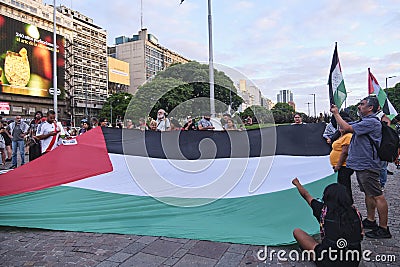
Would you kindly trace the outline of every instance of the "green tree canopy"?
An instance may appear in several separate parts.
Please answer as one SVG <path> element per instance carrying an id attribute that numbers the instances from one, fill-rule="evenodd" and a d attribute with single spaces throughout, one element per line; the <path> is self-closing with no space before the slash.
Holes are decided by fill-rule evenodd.
<path id="1" fill-rule="evenodd" d="M 185 64 L 176 64 L 157 74 L 154 79 L 139 87 L 130 104 L 127 115 L 136 119 L 149 116 L 155 118 L 157 110 L 161 108 L 165 109 L 167 113 L 174 114 L 174 117 L 182 118 L 188 115 L 201 116 L 205 111 L 209 111 L 209 97 L 210 91 L 208 79 L 208 65 L 198 63 L 193 61 Z M 216 112 L 221 113 L 225 112 L 230 103 L 232 103 L 232 109 L 237 110 L 243 100 L 239 97 L 232 81 L 225 73 L 214 70 L 214 76 L 215 80 L 214 84 L 215 100 L 215 108 Z"/>
<path id="2" fill-rule="evenodd" d="M 388 98 L 398 113 L 400 113 L 400 83 L 397 83 L 394 88 L 389 88 L 386 90 L 385 91 L 388 97 Z"/>
<path id="3" fill-rule="evenodd" d="M 253 122 L 264 123 L 262 124 L 269 123 L 274 123 L 274 120 L 271 111 L 265 108 L 265 107 L 253 105 L 245 109 L 240 115 L 243 120 L 247 118 L 249 116 L 254 120 L 256 120 Z"/>
<path id="4" fill-rule="evenodd" d="M 103 105 L 103 107 L 99 114 L 101 118 L 102 117 L 107 118 L 111 123 L 115 123 L 115 121 L 118 117 L 122 119 L 125 115 L 125 113 L 130 102 L 133 96 L 132 94 L 128 93 L 118 93 L 110 96 Z M 112 109 L 112 114 L 111 115 L 111 111 Z M 111 121 L 111 117 L 112 115 L 112 119 Z M 112 104 L 112 108 L 111 107 Z"/>
<path id="5" fill-rule="evenodd" d="M 271 110 L 273 114 L 275 121 L 275 123 L 288 123 L 293 121 L 293 116 L 295 112 L 294 108 L 287 103 L 277 103 Z"/>

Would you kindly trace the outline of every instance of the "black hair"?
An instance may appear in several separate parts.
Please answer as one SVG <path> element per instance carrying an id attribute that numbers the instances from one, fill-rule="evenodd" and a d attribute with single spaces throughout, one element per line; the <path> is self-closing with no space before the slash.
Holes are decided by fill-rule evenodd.
<path id="1" fill-rule="evenodd" d="M 357 225 L 354 222 L 354 218 L 355 210 L 353 207 L 353 201 L 347 189 L 344 185 L 338 183 L 334 183 L 327 186 L 324 191 L 323 196 L 323 200 L 325 204 L 328 208 L 328 212 L 333 213 L 338 220 L 337 222 L 342 232 L 341 234 L 345 236 L 351 235 L 352 232 Z"/>
<path id="2" fill-rule="evenodd" d="M 35 118 L 37 114 L 40 114 L 42 118 L 43 116 L 43 115 L 42 111 L 36 111 L 35 114 Z"/>
<path id="3" fill-rule="evenodd" d="M 334 183 L 329 185 L 325 188 L 323 195 L 323 200 L 326 205 L 332 210 L 341 209 L 341 208 L 345 209 L 352 206 L 353 205 L 353 201 L 350 197 L 349 193 L 348 193 L 346 188 L 343 184 Z"/>
<path id="4" fill-rule="evenodd" d="M 373 113 L 376 113 L 378 111 L 379 107 L 379 102 L 377 97 L 371 95 L 366 97 L 362 100 L 366 100 L 368 106 L 372 106 L 373 108 Z"/>
<path id="5" fill-rule="evenodd" d="M 55 115 L 55 111 L 51 110 L 50 110 L 47 112 L 47 116 L 51 115 Z"/>

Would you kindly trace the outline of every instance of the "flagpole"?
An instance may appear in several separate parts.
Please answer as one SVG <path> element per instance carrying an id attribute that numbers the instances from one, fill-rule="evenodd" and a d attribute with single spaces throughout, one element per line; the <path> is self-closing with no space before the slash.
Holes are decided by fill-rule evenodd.
<path id="1" fill-rule="evenodd" d="M 57 88 L 57 52 L 56 33 L 56 0 L 53 0 L 53 26 L 53 90 L 54 88 L 53 95 L 54 108 L 55 116 L 56 121 L 58 118 L 57 96 L 58 89 Z"/>
<path id="2" fill-rule="evenodd" d="M 208 23 L 209 43 L 209 74 L 210 94 L 210 112 L 212 117 L 215 117 L 215 110 L 214 91 L 214 78 L 213 57 L 213 53 L 212 32 L 212 25 L 211 4 L 211 0 L 208 0 Z"/>

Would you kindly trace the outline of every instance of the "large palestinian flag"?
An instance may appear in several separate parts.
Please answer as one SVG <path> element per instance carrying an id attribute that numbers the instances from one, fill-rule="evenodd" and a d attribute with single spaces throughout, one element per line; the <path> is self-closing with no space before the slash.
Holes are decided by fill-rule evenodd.
<path id="1" fill-rule="evenodd" d="M 322 197 L 324 186 L 337 180 L 329 163 L 330 148 L 322 137 L 325 124 L 307 124 L 238 132 L 187 131 L 162 133 L 158 132 L 110 129 L 98 127 L 78 137 L 77 145 L 61 146 L 49 153 L 21 167 L 0 175 L 0 225 L 75 231 L 148 235 L 265 245 L 287 244 L 294 242 L 291 231 L 299 226 L 311 234 L 319 232 L 319 227 L 310 209 L 290 181 L 297 176 L 314 197 Z"/>

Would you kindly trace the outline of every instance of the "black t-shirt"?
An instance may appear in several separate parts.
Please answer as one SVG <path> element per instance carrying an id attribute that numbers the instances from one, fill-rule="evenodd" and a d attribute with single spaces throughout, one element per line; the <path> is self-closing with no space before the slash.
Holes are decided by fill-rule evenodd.
<path id="1" fill-rule="evenodd" d="M 340 217 L 334 213 L 330 212 L 328 207 L 324 220 L 324 236 L 320 245 L 315 248 L 317 258 L 321 255 L 322 251 L 331 248 L 337 250 L 343 250 L 344 254 L 348 250 L 355 250 L 359 251 L 359 256 L 361 260 L 361 249 L 362 231 L 361 220 L 355 208 L 350 214 L 351 218 L 348 218 L 348 222 L 345 226 L 352 230 L 344 236 L 343 231 L 340 227 Z M 313 199 L 311 203 L 311 207 L 313 211 L 313 215 L 315 216 L 319 223 L 321 223 L 321 215 L 325 205 L 321 202 Z M 358 260 L 343 263 L 333 262 L 328 259 L 324 258 L 322 265 L 317 262 L 317 266 L 332 266 L 336 266 L 338 263 L 341 266 L 358 266 Z M 342 239 L 343 243 L 340 243 L 340 247 L 338 247 L 339 239 Z"/>
<path id="2" fill-rule="evenodd" d="M 189 126 L 188 130 L 196 130 L 196 126 L 194 122 L 191 122 L 193 123 Z M 186 130 L 186 128 L 188 125 L 188 123 L 184 123 L 186 124 L 182 127 Z"/>
<path id="3" fill-rule="evenodd" d="M 351 214 L 352 218 L 349 222 L 348 227 L 353 227 L 353 231 L 351 232 L 349 236 L 341 236 L 340 233 L 342 232 L 339 225 L 340 218 L 336 215 L 331 213 L 328 208 L 325 218 L 324 226 L 325 232 L 325 236 L 331 240 L 335 241 L 340 238 L 344 238 L 351 243 L 360 241 L 362 238 L 361 233 L 362 231 L 361 226 L 361 222 L 356 210 L 354 208 Z M 325 204 L 314 199 L 313 199 L 311 203 L 312 211 L 313 209 L 313 214 L 321 224 L 321 216 L 322 210 Z"/>

